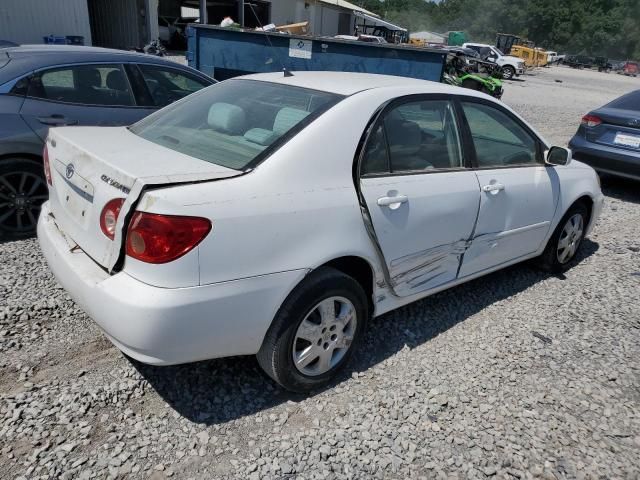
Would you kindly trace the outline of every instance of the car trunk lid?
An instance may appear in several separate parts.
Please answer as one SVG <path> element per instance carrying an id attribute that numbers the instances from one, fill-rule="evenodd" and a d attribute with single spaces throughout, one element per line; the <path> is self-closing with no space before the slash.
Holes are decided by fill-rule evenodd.
<path id="1" fill-rule="evenodd" d="M 602 123 L 598 126 L 587 129 L 586 134 L 587 140 L 601 144 L 636 151 L 640 151 L 640 114 L 636 111 L 611 108 L 603 108 L 591 113 L 601 119 Z"/>
<path id="2" fill-rule="evenodd" d="M 125 128 L 66 127 L 50 130 L 47 145 L 52 182 L 50 189 L 50 199 L 51 211 L 59 227 L 67 237 L 103 267 L 111 271 L 119 258 L 128 219 L 144 189 L 161 186 L 229 178 L 243 174 L 243 172 L 230 169 L 176 152 L 138 137 Z M 106 203 L 118 197 L 124 200 L 117 222 L 114 240 L 109 239 L 102 231 L 100 225 L 100 216 Z"/>

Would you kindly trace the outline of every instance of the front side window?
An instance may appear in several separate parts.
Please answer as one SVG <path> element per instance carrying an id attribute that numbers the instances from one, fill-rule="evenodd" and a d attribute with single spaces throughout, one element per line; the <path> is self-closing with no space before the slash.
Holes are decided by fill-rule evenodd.
<path id="1" fill-rule="evenodd" d="M 371 135 L 365 149 L 361 173 L 365 174 L 369 173 L 431 171 L 435 169 L 444 169 L 461 168 L 463 164 L 459 136 L 451 103 L 446 100 L 422 100 L 400 104 L 385 113 L 381 123 Z"/>
<path id="2" fill-rule="evenodd" d="M 477 162 L 479 168 L 503 167 L 541 163 L 538 159 L 537 140 L 513 119 L 505 113 L 494 107 L 480 103 L 462 102 L 462 106 L 468 123 L 476 153 Z"/>
<path id="3" fill-rule="evenodd" d="M 325 111 L 341 99 L 340 95 L 303 88 L 252 80 L 228 80 L 196 93 L 144 119 L 132 126 L 130 130 L 139 136 L 162 146 L 211 163 L 238 170 L 244 170 L 270 148 L 305 125 L 307 121 Z"/>
<path id="4" fill-rule="evenodd" d="M 70 67 L 56 68 L 37 73 L 30 80 L 27 94 L 29 97 L 76 104 L 114 106 L 133 106 L 134 102 L 126 75 L 120 65 L 79 65 Z"/>
<path id="5" fill-rule="evenodd" d="M 490 48 L 488 47 L 481 47 L 480 50 L 480 56 L 483 58 L 491 57 L 492 56 L 496 56 L 495 52 Z"/>
<path id="6" fill-rule="evenodd" d="M 139 66 L 155 106 L 162 107 L 167 105 L 201 89 L 210 85 L 201 80 L 173 69 L 140 64 Z"/>

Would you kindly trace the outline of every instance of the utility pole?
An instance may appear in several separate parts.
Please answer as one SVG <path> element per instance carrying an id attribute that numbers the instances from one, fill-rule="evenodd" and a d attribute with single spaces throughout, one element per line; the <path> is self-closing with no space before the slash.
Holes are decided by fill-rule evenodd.
<path id="1" fill-rule="evenodd" d="M 208 24 L 208 23 L 207 0 L 200 0 L 199 2 L 200 18 L 200 24 Z"/>
<path id="2" fill-rule="evenodd" d="M 238 0 L 238 22 L 241 27 L 244 27 L 245 25 L 244 10 L 245 12 L 245 1 L 243 0 Z"/>

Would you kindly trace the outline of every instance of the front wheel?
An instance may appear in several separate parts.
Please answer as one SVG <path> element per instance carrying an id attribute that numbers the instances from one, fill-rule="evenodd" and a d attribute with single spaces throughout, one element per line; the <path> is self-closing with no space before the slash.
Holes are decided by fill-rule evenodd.
<path id="1" fill-rule="evenodd" d="M 257 358 L 260 365 L 270 377 L 286 389 L 296 392 L 306 392 L 327 385 L 344 366 L 357 347 L 366 325 L 369 313 L 366 295 L 360 284 L 346 274 L 332 268 L 323 267 L 308 275 L 284 302 L 265 337 Z"/>
<path id="2" fill-rule="evenodd" d="M 513 78 L 514 77 L 516 73 L 515 69 L 511 66 L 507 65 L 502 68 L 502 72 L 503 78 L 508 80 Z"/>
<path id="3" fill-rule="evenodd" d="M 586 229 L 588 220 L 588 212 L 586 207 L 580 203 L 571 207 L 559 223 L 538 262 L 542 269 L 555 273 L 559 273 L 565 271 L 571 266 L 582 243 Z"/>

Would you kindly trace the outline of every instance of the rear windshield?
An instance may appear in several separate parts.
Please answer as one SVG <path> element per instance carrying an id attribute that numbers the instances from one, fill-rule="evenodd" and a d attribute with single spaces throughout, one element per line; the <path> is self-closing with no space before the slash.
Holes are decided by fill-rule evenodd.
<path id="1" fill-rule="evenodd" d="M 612 108 L 628 110 L 640 111 L 640 90 L 636 90 L 631 92 L 616 99 L 605 106 L 608 108 Z"/>
<path id="2" fill-rule="evenodd" d="M 202 90 L 146 118 L 132 126 L 130 130 L 141 137 L 175 151 L 235 170 L 243 170 L 253 166 L 312 120 L 339 101 L 342 97 L 334 94 L 262 81 L 236 79 L 223 82 Z"/>

